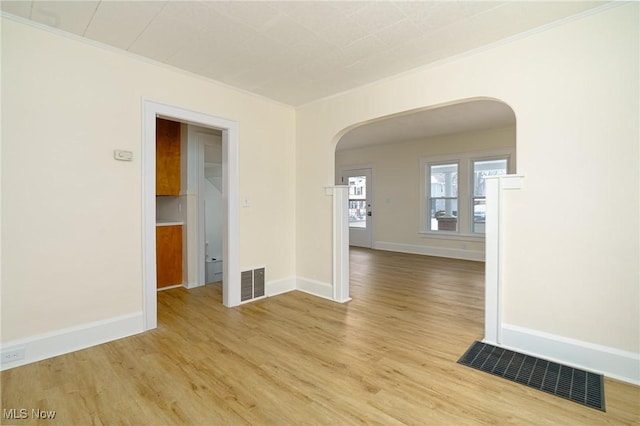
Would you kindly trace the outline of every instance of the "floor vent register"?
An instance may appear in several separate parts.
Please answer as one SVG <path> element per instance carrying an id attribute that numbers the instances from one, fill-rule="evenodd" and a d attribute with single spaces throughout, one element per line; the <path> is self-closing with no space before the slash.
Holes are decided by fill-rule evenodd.
<path id="1" fill-rule="evenodd" d="M 599 410 L 605 411 L 604 386 L 604 379 L 602 375 L 567 366 L 476 341 L 458 361 L 460 364 L 504 378 Z"/>

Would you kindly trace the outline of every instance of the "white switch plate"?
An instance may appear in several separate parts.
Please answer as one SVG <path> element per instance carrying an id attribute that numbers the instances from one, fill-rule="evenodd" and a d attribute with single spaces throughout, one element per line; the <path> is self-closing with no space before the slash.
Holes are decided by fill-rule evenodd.
<path id="1" fill-rule="evenodd" d="M 133 155 L 132 151 L 118 150 L 114 150 L 114 157 L 116 160 L 125 161 L 132 161 L 133 157 Z"/>

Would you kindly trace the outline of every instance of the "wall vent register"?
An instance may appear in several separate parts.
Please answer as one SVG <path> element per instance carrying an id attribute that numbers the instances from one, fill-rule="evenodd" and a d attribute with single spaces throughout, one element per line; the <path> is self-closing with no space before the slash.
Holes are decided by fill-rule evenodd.
<path id="1" fill-rule="evenodd" d="M 265 268 L 255 269 L 241 272 L 241 300 L 242 302 L 266 296 L 265 295 Z"/>

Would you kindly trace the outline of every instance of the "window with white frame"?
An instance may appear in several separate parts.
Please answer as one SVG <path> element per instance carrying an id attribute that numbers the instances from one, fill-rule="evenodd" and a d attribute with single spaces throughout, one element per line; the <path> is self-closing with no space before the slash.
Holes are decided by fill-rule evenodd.
<path id="1" fill-rule="evenodd" d="M 502 176 L 507 174 L 507 168 L 508 158 L 497 158 L 499 159 L 479 160 L 473 160 L 473 190 L 472 195 L 473 221 L 472 232 L 477 233 L 484 234 L 485 230 L 485 211 L 486 203 L 485 178 L 492 176 Z"/>
<path id="2" fill-rule="evenodd" d="M 429 215 L 429 220 L 428 225 L 430 231 L 457 231 L 458 201 L 458 163 L 449 163 L 445 164 L 429 164 L 429 174 L 430 188 L 428 201 Z"/>
<path id="3" fill-rule="evenodd" d="M 421 221 L 420 232 L 424 234 L 439 235 L 444 238 L 457 236 L 480 237 L 484 235 L 486 197 L 485 188 L 485 178 L 493 176 L 500 176 L 513 173 L 512 150 L 504 149 L 478 153 L 471 153 L 425 158 L 421 159 Z"/>

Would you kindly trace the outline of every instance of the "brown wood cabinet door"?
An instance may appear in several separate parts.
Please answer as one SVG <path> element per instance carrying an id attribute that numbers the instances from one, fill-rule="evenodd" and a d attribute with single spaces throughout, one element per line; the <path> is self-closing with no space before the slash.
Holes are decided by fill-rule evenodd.
<path id="1" fill-rule="evenodd" d="M 156 250 L 157 288 L 165 287 L 180 284 L 182 284 L 183 275 L 182 266 L 182 226 L 177 225 L 175 226 L 160 226 L 156 227 Z"/>
<path id="2" fill-rule="evenodd" d="M 181 149 L 181 143 L 180 132 L 181 124 L 178 122 L 156 118 L 156 195 L 179 195 L 180 191 L 181 175 L 181 163 L 180 159 Z"/>

